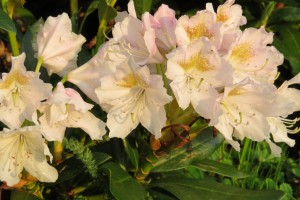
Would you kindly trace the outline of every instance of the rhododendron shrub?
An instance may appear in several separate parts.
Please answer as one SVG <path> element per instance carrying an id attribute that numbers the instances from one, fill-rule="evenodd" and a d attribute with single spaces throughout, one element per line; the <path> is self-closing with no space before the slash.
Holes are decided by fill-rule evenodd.
<path id="1" fill-rule="evenodd" d="M 272 44 L 274 35 L 263 26 L 240 29 L 247 21 L 242 13 L 242 7 L 232 0 L 228 0 L 216 9 L 208 2 L 204 10 L 200 10 L 191 16 L 183 15 L 177 18 L 174 10 L 163 4 L 152 14 L 146 11 L 138 19 L 135 8 L 136 2 L 131 1 L 128 5 L 129 13 L 123 12 L 118 13 L 106 41 L 94 51 L 93 57 L 83 64 L 77 62 L 78 54 L 86 40 L 82 34 L 73 32 L 71 18 L 66 13 L 46 19 L 44 24 L 35 25 L 37 33 L 33 35 L 32 46 L 37 63 L 35 71 L 27 70 L 24 63 L 27 51 L 12 57 L 12 65 L 10 71 L 2 74 L 0 82 L 0 119 L 4 127 L 0 134 L 0 179 L 7 188 L 26 187 L 30 184 L 41 184 L 34 192 L 42 198 L 42 193 L 54 191 L 52 186 L 74 178 L 65 173 L 70 173 L 79 176 L 80 172 L 73 169 L 72 162 L 77 163 L 76 158 L 82 161 L 86 174 L 95 181 L 105 172 L 110 178 L 110 195 L 117 199 L 122 199 L 113 187 L 114 170 L 128 170 L 140 182 L 146 185 L 151 182 L 151 172 L 156 173 L 184 169 L 196 160 L 201 160 L 210 156 L 224 139 L 236 152 L 241 150 L 240 142 L 246 139 L 269 144 L 271 155 L 281 157 L 281 149 L 277 143 L 282 142 L 292 147 L 296 143 L 288 134 L 299 132 L 296 123 L 298 118 L 292 119 L 288 115 L 300 110 L 300 91 L 290 86 L 300 83 L 300 74 L 276 87 L 275 82 L 279 75 L 278 67 L 283 64 L 284 57 Z M 122 180 L 129 189 L 136 186 L 138 199 L 146 199 L 146 190 L 128 174 L 124 172 Z M 99 1 L 99 12 L 115 12 L 112 2 L 108 3 Z M 110 158 L 116 153 L 113 149 L 122 149 L 127 158 Z M 40 68 L 46 68 L 50 81 L 41 79 Z M 99 30 L 108 30 L 107 26 L 101 21 Z M 188 144 L 192 144 L 191 150 L 183 150 Z M 128 195 L 125 199 L 136 199 Z M 44 186 L 42 182 L 53 183 Z M 76 195 L 73 190 L 67 194 Z M 133 181 L 127 184 L 126 179 Z"/>

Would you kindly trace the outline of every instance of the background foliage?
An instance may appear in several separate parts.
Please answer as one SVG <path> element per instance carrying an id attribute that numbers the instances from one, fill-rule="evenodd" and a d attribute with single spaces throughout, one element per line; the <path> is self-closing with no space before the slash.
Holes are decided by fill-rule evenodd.
<path id="1" fill-rule="evenodd" d="M 1 198 L 14 200 L 23 199 L 31 200 L 40 198 L 51 199 L 159 199 L 163 200 L 174 199 L 190 200 L 203 199 L 300 199 L 300 185 L 299 135 L 290 136 L 296 139 L 296 145 L 293 149 L 281 144 L 284 152 L 281 158 L 272 157 L 266 144 L 245 140 L 242 144 L 242 151 L 238 153 L 225 143 L 221 135 L 214 136 L 211 129 L 206 129 L 200 120 L 191 127 L 194 134 L 189 135 L 196 138 L 190 142 L 188 135 L 186 140 L 174 137 L 172 141 L 178 148 L 166 146 L 153 142 L 142 127 L 138 127 L 138 131 L 123 140 L 106 138 L 100 142 L 91 141 L 78 130 L 74 133 L 69 133 L 63 143 L 64 148 L 63 161 L 55 164 L 60 174 L 56 183 L 48 184 L 28 181 L 26 185 L 19 188 L 8 188 L 12 190 L 2 190 Z M 0 61 L 1 71 L 7 71 L 10 66 L 9 59 L 11 52 L 8 42 L 6 30 L 16 34 L 21 46 L 21 50 L 27 52 L 27 63 L 35 63 L 31 46 L 32 38 L 36 34 L 39 24 L 49 16 L 55 16 L 67 11 L 72 17 L 73 23 L 73 30 L 84 35 L 88 42 L 79 55 L 79 65 L 87 61 L 95 52 L 95 48 L 105 41 L 104 29 L 109 37 L 116 11 L 126 10 L 127 1 L 121 0 L 116 2 L 101 0 L 87 1 L 65 0 L 27 0 L 23 7 L 17 7 L 12 21 L 0 9 L 0 28 L 4 29 L 0 33 Z M 296 0 L 241 0 L 236 2 L 242 6 L 248 21 L 247 26 L 254 27 L 264 26 L 275 34 L 273 45 L 284 54 L 285 62 L 279 69 L 281 75 L 277 82 L 279 84 L 300 72 L 300 1 Z M 153 12 L 163 3 L 168 5 L 176 11 L 177 16 L 195 14 L 196 10 L 204 9 L 207 1 L 183 0 L 134 0 L 138 16 L 149 10 Z M 99 108 L 95 108 L 93 112 L 101 118 L 105 118 Z M 211 1 L 215 7 L 224 1 Z M 54 76 L 49 82 L 57 82 Z"/>

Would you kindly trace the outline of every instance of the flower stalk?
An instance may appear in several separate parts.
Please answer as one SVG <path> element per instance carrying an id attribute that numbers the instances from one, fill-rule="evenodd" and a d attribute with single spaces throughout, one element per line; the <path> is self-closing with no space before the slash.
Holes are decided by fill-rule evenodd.
<path id="1" fill-rule="evenodd" d="M 54 140 L 53 153 L 53 157 L 54 163 L 57 163 L 62 160 L 62 158 L 63 146 L 61 142 L 55 141 Z"/>
<path id="2" fill-rule="evenodd" d="M 76 14 L 78 11 L 78 0 L 70 0 L 70 8 L 71 14 L 72 16 Z"/>
<path id="3" fill-rule="evenodd" d="M 9 39 L 10 44 L 13 56 L 18 56 L 19 54 L 19 49 L 17 40 L 16 35 L 15 33 L 9 31 L 8 33 Z"/>
<path id="4" fill-rule="evenodd" d="M 39 57 L 38 60 L 35 70 L 35 72 L 39 72 L 44 60 L 43 57 Z"/>

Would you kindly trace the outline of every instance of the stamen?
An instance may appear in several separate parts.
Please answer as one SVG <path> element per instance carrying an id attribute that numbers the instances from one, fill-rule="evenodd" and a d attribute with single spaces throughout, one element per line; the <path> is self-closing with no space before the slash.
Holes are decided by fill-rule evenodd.
<path id="1" fill-rule="evenodd" d="M 232 51 L 229 59 L 231 60 L 235 60 L 240 63 L 244 63 L 249 61 L 253 55 L 251 45 L 248 43 L 242 43 L 235 46 Z"/>
<path id="2" fill-rule="evenodd" d="M 190 27 L 190 26 L 186 28 L 186 31 L 188 36 L 190 40 L 195 40 L 200 38 L 203 37 L 211 38 L 212 36 L 212 35 L 209 31 L 207 27 L 202 23 L 200 23 L 193 27 Z"/>
<path id="3" fill-rule="evenodd" d="M 210 64 L 206 58 L 199 53 L 196 53 L 187 60 L 179 61 L 178 62 L 179 65 L 186 71 L 188 71 L 192 69 L 195 69 L 201 72 L 204 72 L 209 71 L 214 69 L 214 66 L 210 65 Z"/>

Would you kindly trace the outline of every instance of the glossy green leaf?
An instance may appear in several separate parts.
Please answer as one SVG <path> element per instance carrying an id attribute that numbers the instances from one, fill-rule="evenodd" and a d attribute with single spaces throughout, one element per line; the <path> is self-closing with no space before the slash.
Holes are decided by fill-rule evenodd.
<path id="1" fill-rule="evenodd" d="M 123 138 L 123 142 L 124 148 L 131 162 L 134 166 L 136 170 L 138 169 L 139 165 L 139 154 L 137 148 L 132 144 L 130 142 L 126 137 L 124 140 Z"/>
<path id="2" fill-rule="evenodd" d="M 290 63 L 293 69 L 292 70 L 293 74 L 297 74 L 300 70 L 300 56 L 299 58 L 300 52 L 300 30 L 295 29 L 289 26 L 281 26 L 276 28 L 279 30 L 280 37 L 275 38 L 273 44 L 284 56 Z"/>
<path id="3" fill-rule="evenodd" d="M 10 32 L 16 33 L 17 31 L 15 25 L 13 21 L 5 12 L 0 9 L 0 29 L 3 29 Z"/>
<path id="4" fill-rule="evenodd" d="M 141 19 L 142 14 L 146 12 L 149 12 L 151 8 L 152 4 L 152 0 L 132 0 L 134 1 L 134 5 L 137 17 Z"/>
<path id="5" fill-rule="evenodd" d="M 107 174 L 108 175 L 109 183 L 109 189 L 112 195 L 118 200 L 128 200 L 126 199 L 135 200 L 145 200 L 146 198 L 146 192 L 144 188 L 133 178 L 117 164 L 110 162 L 103 164 L 100 170 Z"/>
<path id="6" fill-rule="evenodd" d="M 93 152 L 94 161 L 95 160 L 97 165 L 100 165 L 111 159 L 111 156 L 105 153 L 99 152 Z"/>
<path id="7" fill-rule="evenodd" d="M 19 190 L 12 190 L 10 199 L 13 200 L 39 200 L 41 199 L 32 194 L 28 192 Z"/>
<path id="8" fill-rule="evenodd" d="M 214 137 L 211 129 L 206 129 L 199 134 L 191 143 L 189 143 L 182 147 L 175 150 L 170 153 L 159 158 L 158 162 L 157 162 L 151 172 L 163 172 L 172 171 L 185 168 L 189 165 L 194 161 L 199 160 L 203 160 L 209 156 L 217 149 L 224 139 L 221 133 Z"/>
<path id="9" fill-rule="evenodd" d="M 155 187 L 159 187 L 168 191 L 181 200 L 205 200 L 209 199 L 218 200 L 254 200 L 252 199 L 259 200 L 279 200 L 283 195 L 283 191 L 269 190 L 248 190 L 235 187 L 207 180 L 192 179 L 180 177 L 169 177 L 171 178 L 162 179 L 152 185 Z"/>
<path id="10" fill-rule="evenodd" d="M 283 8 L 275 10 L 270 17 L 269 22 L 270 23 L 288 22 L 296 22 L 300 21 L 300 8 L 298 7 L 283 7 Z"/>
<path id="11" fill-rule="evenodd" d="M 195 167 L 204 171 L 206 171 L 216 173 L 221 175 L 230 177 L 235 179 L 248 177 L 249 175 L 239 171 L 234 167 L 230 165 L 207 159 L 205 159 L 203 160 L 197 161 L 192 163 L 191 166 Z"/>

